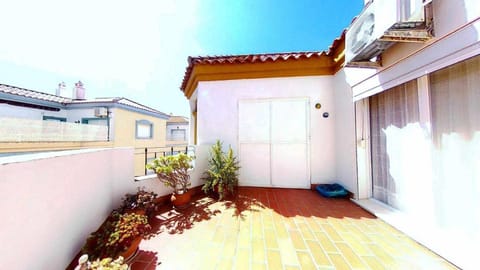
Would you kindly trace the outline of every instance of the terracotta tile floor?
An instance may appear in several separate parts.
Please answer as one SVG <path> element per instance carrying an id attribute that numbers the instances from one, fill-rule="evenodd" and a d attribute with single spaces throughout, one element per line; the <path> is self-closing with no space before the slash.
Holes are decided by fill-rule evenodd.
<path id="1" fill-rule="evenodd" d="M 139 253 L 131 262 L 131 270 L 156 269 L 322 269 L 456 269 L 455 267 L 395 229 L 360 208 L 346 199 L 324 199 L 314 191 L 306 190 L 251 188 L 240 188 L 235 200 L 219 202 L 208 197 L 198 198 L 190 208 L 180 211 L 173 210 L 169 207 L 162 208 L 153 220 L 154 233 L 147 239 L 142 240 Z"/>

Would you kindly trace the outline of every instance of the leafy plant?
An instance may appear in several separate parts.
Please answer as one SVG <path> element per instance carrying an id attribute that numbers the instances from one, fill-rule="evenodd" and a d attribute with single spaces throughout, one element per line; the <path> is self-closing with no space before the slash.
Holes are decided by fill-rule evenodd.
<path id="1" fill-rule="evenodd" d="M 128 249 L 133 241 L 138 237 L 144 236 L 151 229 L 146 216 L 132 213 L 121 214 L 115 211 L 107 218 L 105 223 L 95 232 L 90 235 L 82 249 L 82 252 L 90 255 L 93 259 L 111 257 L 115 257 L 122 252 Z"/>
<path id="2" fill-rule="evenodd" d="M 125 270 L 129 269 L 128 264 L 124 263 L 124 258 L 122 257 L 121 256 L 114 260 L 112 258 L 108 257 L 100 260 L 101 259 L 96 259 L 95 261 L 91 262 L 90 262 L 87 254 L 85 254 L 80 257 L 78 261 L 78 265 L 76 266 L 75 270 L 101 270 L 99 269 L 106 270 Z"/>
<path id="3" fill-rule="evenodd" d="M 233 193 L 234 189 L 238 184 L 238 171 L 240 168 L 239 163 L 233 152 L 233 150 L 230 145 L 227 153 L 223 152 L 223 144 L 218 139 L 210 150 L 210 156 L 208 162 L 209 167 L 207 171 L 206 170 L 202 179 L 206 181 L 202 188 L 205 193 L 218 189 L 219 199 L 222 200 L 228 192 Z"/>
<path id="4" fill-rule="evenodd" d="M 151 191 L 146 191 L 143 186 L 142 188 L 139 187 L 136 194 L 127 194 L 124 196 L 122 205 L 120 208 L 123 213 L 134 210 L 144 210 L 148 214 L 152 212 L 156 208 L 155 199 L 159 196 L 155 192 Z"/>
<path id="5" fill-rule="evenodd" d="M 171 156 L 163 156 L 155 159 L 150 163 L 146 165 L 146 168 L 155 171 L 159 179 L 165 186 L 173 188 L 174 193 L 180 193 L 181 190 L 183 194 L 186 193 L 188 188 L 191 184 L 189 175 L 188 170 L 192 168 L 191 162 L 193 161 L 194 157 L 188 155 L 183 153 L 179 153 L 179 154 Z"/>

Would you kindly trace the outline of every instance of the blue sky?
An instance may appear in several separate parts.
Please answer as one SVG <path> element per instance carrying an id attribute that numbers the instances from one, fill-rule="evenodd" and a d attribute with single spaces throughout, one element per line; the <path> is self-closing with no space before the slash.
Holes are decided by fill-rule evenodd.
<path id="1" fill-rule="evenodd" d="M 165 112 L 189 116 L 188 103 L 179 89 L 187 63 L 187 56 L 327 50 L 330 44 L 362 9 L 364 0 L 313 0 L 309 1 L 267 0 L 237 0 L 233 1 L 205 0 L 98 1 L 94 0 L 75 1 L 47 0 L 42 1 L 18 0 L 0 2 L 0 33 L 0 83 L 8 84 L 54 94 L 58 82 L 65 81 L 68 88 L 72 88 L 76 81 L 81 80 L 85 84 L 87 98 L 114 96 L 123 96 Z"/>

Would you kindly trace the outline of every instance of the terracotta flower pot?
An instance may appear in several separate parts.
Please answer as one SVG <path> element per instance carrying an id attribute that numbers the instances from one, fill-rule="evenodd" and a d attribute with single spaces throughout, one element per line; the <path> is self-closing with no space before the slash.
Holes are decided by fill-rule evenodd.
<path id="1" fill-rule="evenodd" d="M 124 259 L 124 261 L 127 261 L 133 258 L 135 255 L 138 249 L 138 247 L 142 239 L 142 236 L 137 236 L 131 243 L 131 245 L 124 251 L 119 254 L 120 257 L 121 255 Z"/>
<path id="2" fill-rule="evenodd" d="M 191 192 L 189 189 L 187 192 L 180 194 L 177 193 L 173 194 L 172 193 L 171 199 L 172 203 L 175 208 L 183 209 L 188 207 L 190 203 L 191 199 Z"/>
<path id="3" fill-rule="evenodd" d="M 142 208 L 137 208 L 135 209 L 128 209 L 124 211 L 127 213 L 134 213 L 140 215 L 146 215 L 146 209 Z"/>

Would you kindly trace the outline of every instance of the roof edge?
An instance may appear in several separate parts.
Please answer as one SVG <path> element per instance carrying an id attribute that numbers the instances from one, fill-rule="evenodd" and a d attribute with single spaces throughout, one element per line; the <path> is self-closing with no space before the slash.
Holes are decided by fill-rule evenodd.
<path id="1" fill-rule="evenodd" d="M 195 79 L 194 68 L 200 65 L 232 65 L 262 63 L 275 62 L 279 61 L 283 62 L 300 60 L 305 59 L 310 59 L 316 57 L 324 57 L 326 56 L 332 58 L 334 63 L 332 67 L 334 73 L 335 73 L 342 68 L 344 62 L 344 58 L 343 54 L 345 37 L 347 29 L 344 29 L 338 37 L 334 39 L 329 47 L 327 51 L 314 51 L 292 52 L 269 53 L 259 54 L 223 55 L 225 56 L 190 56 L 186 59 L 188 64 L 185 70 L 184 77 L 180 86 L 180 90 L 189 98 L 187 93 L 186 89 L 192 87 L 191 80 Z"/>

